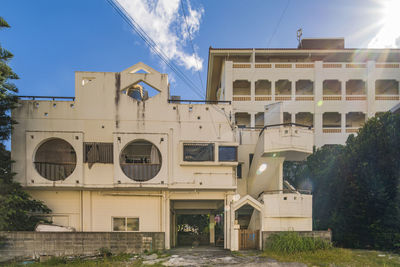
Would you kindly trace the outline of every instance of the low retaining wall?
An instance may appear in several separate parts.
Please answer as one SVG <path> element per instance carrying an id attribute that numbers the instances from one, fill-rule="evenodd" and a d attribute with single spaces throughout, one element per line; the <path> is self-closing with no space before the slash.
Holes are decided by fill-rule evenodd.
<path id="1" fill-rule="evenodd" d="M 330 231 L 295 231 L 302 236 L 312 237 L 316 238 L 320 238 L 328 241 L 332 241 L 332 232 Z M 265 245 L 269 236 L 275 233 L 281 233 L 278 231 L 263 231 L 262 234 L 262 245 L 264 250 L 265 246 Z"/>
<path id="2" fill-rule="evenodd" d="M 90 255 L 97 254 L 102 247 L 108 248 L 113 253 L 140 253 L 145 251 L 162 250 L 165 248 L 165 234 L 162 232 L 0 232 L 0 245 L 0 258 L 0 262 L 14 259 L 37 258 L 42 255 L 60 256 L 67 255 Z"/>

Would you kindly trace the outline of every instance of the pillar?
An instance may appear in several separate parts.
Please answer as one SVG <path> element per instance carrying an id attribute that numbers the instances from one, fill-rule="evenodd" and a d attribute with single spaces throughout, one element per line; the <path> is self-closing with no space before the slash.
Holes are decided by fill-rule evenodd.
<path id="1" fill-rule="evenodd" d="M 368 61 L 367 68 L 368 73 L 367 78 L 366 91 L 367 99 L 367 103 L 366 118 L 370 118 L 374 116 L 376 111 L 375 104 L 375 79 L 375 61 Z"/>
<path id="2" fill-rule="evenodd" d="M 277 81 L 271 80 L 271 100 L 274 101 L 275 101 L 275 82 Z"/>
<path id="3" fill-rule="evenodd" d="M 341 113 L 341 131 L 342 135 L 344 133 L 346 133 L 346 113 Z"/>
<path id="4" fill-rule="evenodd" d="M 215 244 L 215 216 L 214 214 L 210 214 L 209 224 L 210 236 L 210 244 Z"/>

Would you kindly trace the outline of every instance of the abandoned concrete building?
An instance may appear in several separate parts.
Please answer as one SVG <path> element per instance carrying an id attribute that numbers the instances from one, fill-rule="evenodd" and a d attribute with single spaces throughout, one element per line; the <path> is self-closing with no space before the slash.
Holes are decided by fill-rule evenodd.
<path id="1" fill-rule="evenodd" d="M 295 188 L 283 178 L 283 162 L 304 160 L 312 152 L 313 147 L 344 142 L 350 133 L 355 133 L 367 118 L 388 110 L 399 103 L 400 49 L 344 49 L 343 39 L 327 40 L 304 39 L 301 47 L 294 49 L 210 49 L 206 100 L 199 103 L 170 96 L 167 76 L 142 63 L 116 73 L 102 72 L 75 72 L 75 97 L 68 99 L 44 99 L 34 98 L 22 100 L 11 116 L 18 122 L 12 134 L 12 156 L 17 180 L 34 198 L 44 201 L 53 211 L 47 218 L 57 225 L 73 227 L 76 231 L 95 232 L 164 232 L 165 249 L 194 243 L 218 245 L 231 250 L 250 248 L 261 248 L 263 233 L 274 231 L 312 231 L 312 197 L 310 193 Z M 206 219 L 206 231 L 188 223 L 190 219 L 199 221 Z"/>

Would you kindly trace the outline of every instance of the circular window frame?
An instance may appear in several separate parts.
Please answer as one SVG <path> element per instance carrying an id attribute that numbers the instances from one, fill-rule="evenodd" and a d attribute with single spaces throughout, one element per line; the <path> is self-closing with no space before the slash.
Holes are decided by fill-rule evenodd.
<path id="1" fill-rule="evenodd" d="M 52 138 L 47 138 L 42 140 L 42 141 L 37 144 L 32 154 L 32 159 L 31 161 L 33 169 L 36 173 L 38 175 L 42 178 L 50 182 L 57 182 L 64 181 L 69 178 L 72 177 L 77 170 L 78 168 L 78 155 L 76 150 L 74 146 L 68 141 L 63 138 L 59 137 L 50 137 Z M 75 164 L 74 168 L 70 174 L 64 178 L 62 179 L 58 179 L 54 180 L 44 177 L 37 169 L 35 165 L 36 154 L 42 145 L 52 140 L 57 140 L 57 139 L 67 143 L 67 144 L 71 146 L 71 147 L 75 153 Z"/>
<path id="2" fill-rule="evenodd" d="M 122 173 L 129 179 L 135 182 L 143 183 L 146 182 L 150 181 L 157 177 L 160 173 L 163 166 L 163 159 L 162 154 L 159 147 L 152 142 L 146 139 L 138 138 L 140 139 L 135 139 L 128 142 L 124 146 L 120 151 L 119 154 L 118 159 L 119 167 Z M 160 166 L 158 170 L 153 177 L 150 178 L 146 180 L 136 179 L 129 176 L 124 170 L 121 165 L 121 162 L 122 154 L 127 147 L 133 143 L 135 143 L 136 142 L 146 142 L 152 145 L 156 148 L 159 155 Z"/>

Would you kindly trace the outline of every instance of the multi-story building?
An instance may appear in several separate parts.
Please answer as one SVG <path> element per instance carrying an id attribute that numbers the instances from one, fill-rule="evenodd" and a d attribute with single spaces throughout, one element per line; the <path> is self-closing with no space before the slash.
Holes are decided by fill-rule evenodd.
<path id="1" fill-rule="evenodd" d="M 283 121 L 314 126 L 314 141 L 316 146 L 321 146 L 325 144 L 344 144 L 349 134 L 356 133 L 359 127 L 369 118 L 380 112 L 388 111 L 399 102 L 400 60 L 400 49 L 349 49 L 344 47 L 344 39 L 303 39 L 297 49 L 230 49 L 210 48 L 209 55 L 207 90 L 207 100 L 226 100 L 231 101 L 236 124 L 246 127 L 264 127 L 264 114 L 265 106 L 271 103 L 283 102 Z"/>
<path id="2" fill-rule="evenodd" d="M 260 247 L 262 231 L 298 230 L 311 231 L 311 195 L 302 195 L 293 188 L 283 194 L 284 182 L 280 173 L 284 156 L 306 157 L 312 150 L 312 132 L 307 129 L 292 127 L 277 127 L 254 133 L 245 137 L 248 144 L 244 149 L 244 153 L 253 153 L 253 163 L 246 171 L 238 161 L 239 134 L 236 125 L 231 121 L 232 107 L 229 102 L 207 102 L 203 104 L 191 101 L 170 100 L 167 76 L 143 64 L 139 63 L 119 73 L 76 72 L 76 96 L 68 100 L 52 98 L 46 100 L 35 98 L 20 101 L 19 107 L 13 111 L 12 117 L 18 122 L 12 134 L 12 157 L 15 161 L 14 170 L 17 174 L 15 178 L 33 197 L 42 201 L 53 210 L 48 217 L 54 224 L 72 227 L 79 231 L 133 231 L 165 233 L 165 248 L 191 243 L 194 237 L 202 244 L 217 244 L 233 250 L 239 249 L 239 234 L 255 237 L 248 245 Z M 190 227 L 178 226 L 179 216 L 208 215 L 209 229 L 204 236 L 185 236 L 185 229 L 191 231 Z M 150 94 L 144 89 L 152 87 L 157 94 Z M 240 183 L 246 175 L 250 183 Z"/>
<path id="3" fill-rule="evenodd" d="M 33 97 L 21 101 L 11 116 L 18 122 L 12 134 L 12 156 L 17 180 L 33 197 L 42 201 L 53 210 L 48 217 L 54 224 L 72 227 L 78 231 L 97 232 L 117 231 L 164 232 L 165 248 L 193 243 L 194 239 L 201 244 L 215 244 L 233 250 L 249 247 L 261 247 L 263 232 L 292 230 L 312 232 L 312 196 L 291 186 L 283 177 L 283 164 L 285 160 L 303 160 L 311 153 L 314 145 L 340 143 L 368 117 L 398 104 L 399 50 L 349 50 L 338 47 L 323 49 L 314 46 L 325 41 L 303 41 L 303 48 L 290 50 L 230 49 L 210 49 L 207 95 L 207 101 L 186 101 L 169 95 L 168 76 L 140 63 L 118 73 L 88 72 L 75 72 L 75 96 L 70 99 L 49 98 L 43 99 Z M 182 218 L 201 215 L 208 220 L 207 230 L 202 235 L 195 227 L 182 223 Z M 327 43 L 338 45 L 341 41 L 334 40 Z"/>

